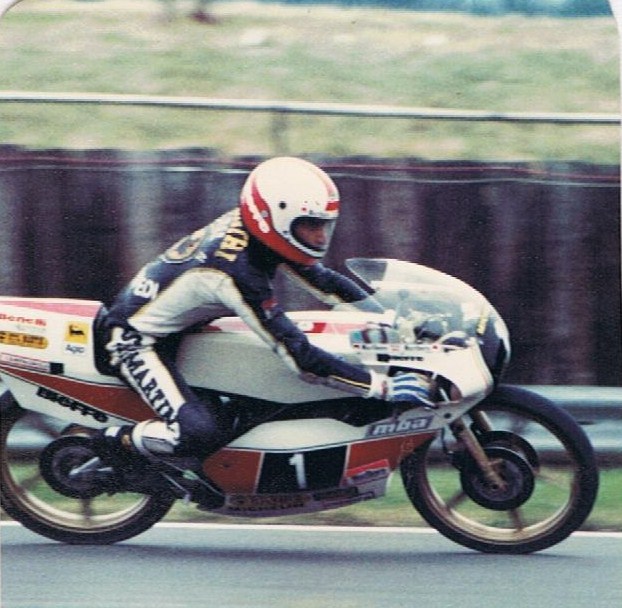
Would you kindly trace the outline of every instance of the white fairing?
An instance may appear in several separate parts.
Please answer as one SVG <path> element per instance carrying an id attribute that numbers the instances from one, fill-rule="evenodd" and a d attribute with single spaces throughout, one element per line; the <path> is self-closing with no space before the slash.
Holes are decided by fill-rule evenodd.
<path id="1" fill-rule="evenodd" d="M 232 394 L 239 394 L 259 399 L 284 403 L 300 403 L 348 397 L 348 393 L 305 381 L 285 366 L 281 358 L 274 353 L 251 331 L 242 327 L 237 319 L 224 319 L 214 324 L 222 327 L 222 331 L 213 331 L 186 336 L 179 354 L 180 369 L 190 384 Z M 385 316 L 354 312 L 300 312 L 289 315 L 315 345 L 352 362 L 362 364 L 381 373 L 388 372 L 390 366 L 406 369 L 415 369 L 440 375 L 452 381 L 459 390 L 463 402 L 474 403 L 482 399 L 492 387 L 492 378 L 481 356 L 480 351 L 474 341 L 464 348 L 446 348 L 433 344 L 371 344 L 359 351 L 350 344 L 349 331 L 368 325 L 370 320 L 383 321 Z M 379 363 L 377 355 L 388 355 L 389 361 Z"/>
<path id="2" fill-rule="evenodd" d="M 178 359 L 180 369 L 191 386 L 200 386 L 227 393 L 244 395 L 264 400 L 286 403 L 298 403 L 345 397 L 348 393 L 304 381 L 284 364 L 283 359 L 269 349 L 266 344 L 237 319 L 227 318 L 215 322 L 213 326 L 222 329 L 187 336 L 182 343 Z M 293 313 L 289 315 L 306 334 L 312 343 L 323 349 L 356 363 L 358 359 L 349 342 L 349 332 L 356 327 L 364 326 L 370 315 L 356 312 L 314 312 L 310 313 Z"/>
<path id="3" fill-rule="evenodd" d="M 464 411 L 485 397 L 492 389 L 493 379 L 482 350 L 489 338 L 495 344 L 509 344 L 503 322 L 483 296 L 458 280 L 427 268 L 399 261 L 355 259 L 352 268 L 362 279 L 377 289 L 375 295 L 386 308 L 383 314 L 360 310 L 292 312 L 290 317 L 314 345 L 348 361 L 382 374 L 414 370 L 434 380 L 440 377 L 444 393 L 438 400 L 440 411 L 450 404 L 454 412 Z M 151 417 L 152 413 L 139 397 L 114 376 L 100 374 L 95 365 L 93 321 L 101 305 L 98 301 L 0 297 L 0 376 L 18 402 L 28 408 L 92 426 L 104 426 L 130 420 L 138 421 Z M 190 385 L 264 401 L 289 404 L 353 398 L 351 394 L 303 379 L 288 368 L 279 356 L 238 318 L 224 317 L 183 339 L 178 356 L 180 370 Z M 383 339 L 368 339 L 373 334 Z"/>
<path id="4" fill-rule="evenodd" d="M 363 310 L 295 312 L 288 314 L 312 344 L 350 362 L 388 376 L 411 369 L 431 380 L 434 406 L 386 408 L 384 404 L 369 403 L 378 413 L 355 424 L 351 418 L 330 416 L 330 405 L 323 404 L 326 417 L 268 420 L 244 432 L 204 461 L 203 470 L 223 491 L 227 500 L 219 512 L 237 516 L 264 516 L 307 512 L 339 507 L 384 495 L 390 475 L 405 457 L 484 398 L 493 388 L 493 369 L 503 354 L 510 355 L 506 326 L 485 298 L 467 285 L 432 270 L 399 261 L 359 259 L 351 267 L 361 279 L 377 290 L 374 296 L 387 311 L 381 314 Z M 6 386 L 20 406 L 71 423 L 94 428 L 137 422 L 136 431 L 149 426 L 154 412 L 118 377 L 97 371 L 93 324 L 102 304 L 93 301 L 0 297 L 0 394 Z M 360 397 L 301 379 L 240 318 L 224 317 L 183 338 L 178 355 L 179 369 L 191 386 L 278 404 L 295 404 L 351 399 L 353 408 L 361 406 Z M 149 449 L 164 438 L 151 432 Z"/>

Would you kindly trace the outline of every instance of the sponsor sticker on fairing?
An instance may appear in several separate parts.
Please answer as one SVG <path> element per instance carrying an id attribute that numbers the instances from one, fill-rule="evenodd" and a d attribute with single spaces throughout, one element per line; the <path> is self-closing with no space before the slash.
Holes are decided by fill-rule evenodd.
<path id="1" fill-rule="evenodd" d="M 46 349 L 48 346 L 48 339 L 42 336 L 22 333 L 18 332 L 0 331 L 0 344 L 4 344 L 10 346 L 14 346 L 39 349 Z"/>
<path id="2" fill-rule="evenodd" d="M 77 344 L 87 344 L 88 342 L 89 324 L 84 322 L 76 321 L 70 321 L 66 327 L 64 340 L 67 342 Z"/>
<path id="3" fill-rule="evenodd" d="M 419 417 L 380 421 L 369 426 L 367 433 L 367 437 L 375 437 L 408 433 L 426 430 L 430 425 L 434 416 L 421 416 Z"/>
<path id="4" fill-rule="evenodd" d="M 0 322 L 9 322 L 14 323 L 20 325 L 31 327 L 46 327 L 47 323 L 45 319 L 38 318 L 32 317 L 28 317 L 21 315 L 17 315 L 7 314 L 0 311 Z"/>
<path id="5" fill-rule="evenodd" d="M 233 511 L 247 512 L 274 511 L 302 508 L 306 505 L 309 499 L 308 495 L 294 494 L 274 494 L 272 495 L 233 495 L 228 497 L 227 504 L 227 508 Z"/>
<path id="6" fill-rule="evenodd" d="M 4 364 L 5 365 L 17 368 L 48 373 L 54 372 L 54 368 L 58 366 L 58 364 L 54 364 L 50 362 L 14 354 L 4 353 L 0 353 L 0 365 Z"/>

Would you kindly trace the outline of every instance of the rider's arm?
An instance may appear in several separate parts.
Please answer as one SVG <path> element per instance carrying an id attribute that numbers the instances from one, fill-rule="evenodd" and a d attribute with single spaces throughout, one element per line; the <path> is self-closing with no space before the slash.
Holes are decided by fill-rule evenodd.
<path id="1" fill-rule="evenodd" d="M 326 304 L 332 305 L 366 301 L 365 310 L 373 312 L 382 312 L 383 308 L 377 303 L 371 295 L 351 279 L 334 270 L 327 268 L 319 262 L 310 266 L 288 263 L 280 266 L 286 271 L 287 275 L 297 281 L 307 291 Z"/>
<path id="2" fill-rule="evenodd" d="M 361 367 L 355 366 L 311 344 L 306 336 L 286 315 L 270 291 L 260 288 L 260 284 L 238 283 L 232 277 L 224 277 L 218 291 L 220 300 L 244 320 L 246 324 L 271 346 L 274 352 L 278 354 L 291 369 L 300 374 L 305 380 L 325 384 L 349 392 L 369 397 L 372 384 L 372 375 Z"/>

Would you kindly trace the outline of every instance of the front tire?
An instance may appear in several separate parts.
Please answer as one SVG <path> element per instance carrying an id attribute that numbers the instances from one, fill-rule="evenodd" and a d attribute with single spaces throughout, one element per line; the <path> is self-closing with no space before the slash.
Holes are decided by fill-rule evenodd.
<path id="1" fill-rule="evenodd" d="M 84 498 L 71 498 L 56 491 L 46 482 L 39 468 L 40 457 L 46 445 L 61 434 L 61 428 L 56 420 L 21 408 L 6 391 L 0 398 L 1 424 L 0 446 L 2 458 L 0 477 L 1 486 L 0 501 L 6 513 L 32 531 L 55 541 L 73 544 L 111 544 L 131 538 L 150 528 L 167 514 L 176 499 L 164 493 L 156 496 L 128 493 L 109 495 L 105 494 Z"/>
<path id="2" fill-rule="evenodd" d="M 465 474 L 459 469 L 466 459 L 460 457 L 460 447 L 457 442 L 442 449 L 440 438 L 429 442 L 402 462 L 401 474 L 409 500 L 428 523 L 446 537 L 468 548 L 489 553 L 523 554 L 542 550 L 561 542 L 584 523 L 591 511 L 597 496 L 599 478 L 594 451 L 585 433 L 572 417 L 543 397 L 517 387 L 502 386 L 465 416 L 465 423 L 471 416 L 473 432 L 485 441 L 491 462 L 507 466 L 502 454 L 513 450 L 522 475 L 535 485 L 529 495 L 506 509 L 472 499 L 473 490 L 464 486 Z M 492 430 L 478 428 L 480 411 L 492 425 Z"/>

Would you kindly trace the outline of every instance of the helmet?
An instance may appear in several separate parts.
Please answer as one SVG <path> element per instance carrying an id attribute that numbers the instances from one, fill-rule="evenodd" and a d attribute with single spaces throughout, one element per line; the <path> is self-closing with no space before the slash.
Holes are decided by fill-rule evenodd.
<path id="1" fill-rule="evenodd" d="M 248 231 L 258 240 L 270 249 L 289 261 L 311 266 L 325 255 L 339 211 L 339 193 L 332 179 L 322 170 L 308 161 L 291 157 L 276 157 L 261 163 L 249 175 L 242 189 L 240 203 L 242 220 Z M 305 241 L 301 224 L 321 226 L 324 235 L 320 242 Z"/>

